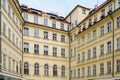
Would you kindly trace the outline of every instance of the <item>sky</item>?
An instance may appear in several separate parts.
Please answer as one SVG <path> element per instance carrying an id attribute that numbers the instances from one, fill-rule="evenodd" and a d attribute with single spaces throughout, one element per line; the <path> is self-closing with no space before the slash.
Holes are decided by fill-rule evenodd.
<path id="1" fill-rule="evenodd" d="M 99 5 L 105 1 L 107 0 L 19 0 L 20 4 L 22 4 L 26 5 L 31 8 L 33 8 L 46 12 L 58 13 L 59 17 L 60 16 L 66 17 L 72 10 L 73 9 L 78 5 L 79 5 L 89 8 L 94 8 L 98 1 L 98 5 Z"/>

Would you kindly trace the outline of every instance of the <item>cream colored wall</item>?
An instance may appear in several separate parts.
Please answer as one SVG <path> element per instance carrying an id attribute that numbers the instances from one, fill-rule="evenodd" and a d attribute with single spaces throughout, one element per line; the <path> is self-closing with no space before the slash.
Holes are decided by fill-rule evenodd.
<path id="1" fill-rule="evenodd" d="M 83 32 L 78 34 L 77 39 L 71 43 L 71 47 L 77 46 L 77 52 L 76 57 L 72 57 L 71 60 L 71 64 L 72 76 L 73 76 L 72 80 L 76 80 L 78 79 L 82 80 L 89 79 L 101 78 L 112 77 L 111 75 L 107 74 L 107 62 L 110 61 L 111 61 L 111 68 L 112 66 L 112 53 L 108 54 L 107 49 L 107 42 L 111 41 L 111 46 L 112 44 L 112 32 L 108 33 L 107 32 L 107 22 L 111 21 L 110 17 L 109 16 L 107 17 L 103 20 L 101 20 L 100 15 L 101 17 L 101 10 L 105 8 L 106 12 L 106 16 L 108 11 L 108 6 L 110 3 L 109 4 L 105 6 L 105 7 L 101 9 L 96 13 L 92 16 L 91 15 L 92 21 L 94 21 L 93 18 L 94 19 L 94 15 L 98 15 L 98 20 L 99 22 L 95 24 L 88 29 Z M 119 12 L 120 12 L 119 10 L 117 11 L 113 14 L 112 15 L 114 18 L 115 34 L 115 43 L 114 41 L 115 45 L 114 45 L 115 47 L 115 59 L 114 63 L 115 67 L 114 66 L 115 72 L 114 70 L 115 74 L 115 77 L 119 77 L 119 73 L 116 73 L 116 61 L 120 59 L 119 53 L 120 51 L 118 50 L 116 50 L 117 48 L 117 44 L 116 39 L 120 37 L 119 35 L 120 31 L 119 27 L 118 29 L 117 27 L 116 24 L 116 19 L 119 15 L 120 17 Z M 82 70 L 83 66 L 85 69 L 85 77 L 75 78 L 74 77 L 74 69 L 76 69 L 76 73 L 76 77 L 78 73 L 77 73 L 77 69 L 81 68 L 80 69 L 80 77 L 82 74 Z M 104 75 L 100 75 L 100 63 L 104 63 Z M 104 55 L 102 56 L 100 56 L 100 45 L 103 44 L 104 44 Z M 93 54 L 93 48 L 95 47 L 97 48 L 96 52 L 97 50 L 97 56 L 96 58 L 92 58 Z M 92 70 L 93 69 L 92 66 L 95 65 L 96 63 L 96 70 L 97 76 L 92 76 L 93 71 Z M 84 22 L 86 22 L 86 28 L 88 28 L 88 26 L 89 20 L 90 19 L 88 18 L 79 25 L 80 26 L 82 27 Z M 100 34 L 100 27 L 103 26 L 104 26 L 104 36 L 101 37 Z M 91 50 L 91 59 L 87 60 L 87 52 L 90 48 Z M 90 66 L 91 66 L 91 76 L 89 77 L 87 74 L 87 67 Z M 90 33 L 91 35 L 91 41 L 89 42 L 87 42 L 87 34 Z M 96 32 L 97 39 L 93 40 L 93 32 L 95 29 L 97 33 Z M 82 52 L 85 52 L 85 61 L 81 61 L 82 59 Z M 75 31 L 76 33 L 77 31 L 76 27 L 75 29 L 71 31 L 71 35 L 74 35 Z M 83 35 L 85 38 L 85 44 L 82 44 L 82 39 Z M 77 57 L 80 52 L 80 62 L 77 62 L 78 58 Z M 80 40 L 80 46 L 77 45 L 77 42 L 79 38 Z M 101 21 L 99 21 L 100 19 Z M 113 5 L 113 2 L 112 3 Z"/>
<path id="2" fill-rule="evenodd" d="M 50 80 L 54 80 L 58 79 L 60 80 L 64 80 L 68 79 L 69 75 L 69 63 L 68 59 L 69 53 L 68 44 L 69 46 L 68 42 L 69 38 L 68 40 L 68 34 L 67 32 L 54 29 L 40 26 L 31 25 L 26 23 L 24 27 L 30 28 L 29 29 L 29 33 L 31 33 L 27 36 L 24 36 L 24 42 L 28 42 L 29 44 L 29 53 L 24 53 L 24 62 L 28 62 L 30 66 L 29 71 L 30 69 L 30 74 L 28 75 L 24 75 L 25 78 L 39 80 L 39 79 Z M 34 65 L 36 62 L 39 63 L 40 67 L 40 74 L 39 76 L 35 76 L 34 73 Z M 56 64 L 58 68 L 58 75 L 57 77 L 53 77 L 53 65 Z M 44 65 L 47 64 L 49 65 L 49 76 L 44 76 Z M 34 54 L 34 44 L 38 44 L 39 46 L 39 52 L 41 53 L 37 54 Z M 65 67 L 65 77 L 61 77 L 61 66 L 64 65 Z M 38 29 L 39 31 L 39 36 L 38 38 L 34 37 L 34 29 Z M 45 56 L 44 53 L 44 47 L 45 45 L 48 46 L 48 56 Z M 57 47 L 57 55 L 55 58 L 53 55 L 53 47 Z M 61 57 L 61 48 L 65 48 L 65 58 Z M 57 41 L 53 41 L 52 38 L 53 33 L 56 33 L 57 35 Z M 48 33 L 48 39 L 44 39 L 44 31 L 47 31 Z M 65 35 L 65 42 L 61 42 L 61 35 Z"/>
<path id="3" fill-rule="evenodd" d="M 87 10 L 78 6 L 66 19 L 69 22 L 71 21 L 71 24 L 74 24 L 73 27 L 76 27 L 75 22 L 77 20 L 77 24 L 79 24 L 88 15 L 89 12 L 89 10 Z M 86 10 L 86 14 L 82 14 L 82 9 Z M 70 29 L 72 29 L 72 27 Z M 71 25 L 72 26 L 72 25 Z"/>
<path id="4" fill-rule="evenodd" d="M 17 11 L 13 13 L 16 15 L 14 16 L 15 18 L 13 22 L 12 15 L 13 10 L 17 10 L 14 8 L 16 7 L 12 5 L 13 3 L 14 2 L 10 0 L 8 1 L 6 0 L 6 4 L 7 5 L 3 6 L 3 0 L 1 1 L 2 3 L 2 7 L 1 11 L 2 11 L 1 17 L 2 15 L 1 20 L 1 25 L 2 25 L 1 27 L 2 31 L 1 29 L 2 36 L 1 34 L 2 42 L 1 40 L 2 52 L 2 72 L 8 73 L 14 75 L 21 76 L 20 73 L 20 60 L 22 63 L 22 44 L 19 43 L 22 43 L 22 32 L 20 31 L 22 28 L 22 26 L 18 24 L 24 22 L 20 19 L 22 18 L 20 17 L 15 17 L 18 16 L 18 12 Z M 7 35 L 3 34 L 3 23 L 7 24 L 6 25 L 6 34 Z M 3 60 L 4 56 L 3 58 L 4 53 L 6 56 L 6 60 L 5 65 L 6 63 L 6 68 L 3 67 L 4 59 Z M 11 29 L 11 39 L 9 39 L 8 33 L 8 29 Z M 10 6 L 11 10 L 11 15 L 8 15 L 8 5 Z M 15 35 L 15 42 L 13 42 L 13 38 L 12 34 L 14 33 Z M 16 66 L 18 62 L 18 74 L 16 71 Z M 18 39 L 18 44 L 17 46 L 16 40 L 16 36 Z M 16 22 L 16 18 L 18 19 L 18 23 L 17 25 Z M 9 65 L 9 57 L 11 61 L 10 60 L 11 65 Z M 15 64 L 13 65 L 13 60 L 15 60 Z M 11 66 L 11 69 L 9 69 L 9 66 Z M 14 66 L 14 68 L 12 67 Z"/>

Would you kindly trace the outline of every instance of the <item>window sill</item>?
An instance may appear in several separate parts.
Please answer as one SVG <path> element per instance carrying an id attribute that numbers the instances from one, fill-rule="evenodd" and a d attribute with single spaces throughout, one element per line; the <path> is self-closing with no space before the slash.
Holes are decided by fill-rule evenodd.
<path id="1" fill-rule="evenodd" d="M 103 74 L 99 74 L 99 76 L 104 76 L 104 72 Z"/>
<path id="2" fill-rule="evenodd" d="M 103 57 L 104 55 L 105 54 L 100 54 L 99 57 Z"/>

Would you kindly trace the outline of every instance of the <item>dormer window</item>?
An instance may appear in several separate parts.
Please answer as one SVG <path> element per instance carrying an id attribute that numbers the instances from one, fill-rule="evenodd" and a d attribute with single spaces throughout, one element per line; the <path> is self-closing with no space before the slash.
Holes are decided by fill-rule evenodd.
<path id="1" fill-rule="evenodd" d="M 52 21 L 52 27 L 55 28 L 56 28 L 56 21 Z"/>
<path id="2" fill-rule="evenodd" d="M 82 14 L 86 14 L 86 10 L 82 9 Z"/>
<path id="3" fill-rule="evenodd" d="M 86 28 L 86 23 L 84 23 L 83 26 L 83 32 Z"/>
<path id="4" fill-rule="evenodd" d="M 76 27 L 78 23 L 76 19 L 75 21 L 75 25 Z"/>
<path id="5" fill-rule="evenodd" d="M 105 9 L 101 11 L 101 18 L 104 18 L 105 16 Z"/>
<path id="6" fill-rule="evenodd" d="M 94 23 L 98 22 L 97 21 L 97 15 L 95 15 L 94 18 Z"/>
<path id="7" fill-rule="evenodd" d="M 92 24 L 92 19 L 90 17 L 89 22 L 89 26 L 88 24 L 89 28 Z"/>
<path id="8" fill-rule="evenodd" d="M 109 4 L 108 9 L 108 13 L 109 15 L 112 11 L 112 4 Z"/>
<path id="9" fill-rule="evenodd" d="M 34 16 L 34 23 L 38 24 L 38 17 L 36 16 Z"/>
<path id="10" fill-rule="evenodd" d="M 64 23 L 61 23 L 61 29 L 64 30 Z"/>

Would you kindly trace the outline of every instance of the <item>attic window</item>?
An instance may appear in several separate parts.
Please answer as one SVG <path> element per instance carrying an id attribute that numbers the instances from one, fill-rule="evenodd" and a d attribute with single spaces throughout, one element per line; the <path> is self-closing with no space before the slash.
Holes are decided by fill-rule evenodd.
<path id="1" fill-rule="evenodd" d="M 86 14 L 86 10 L 82 9 L 82 14 Z"/>

